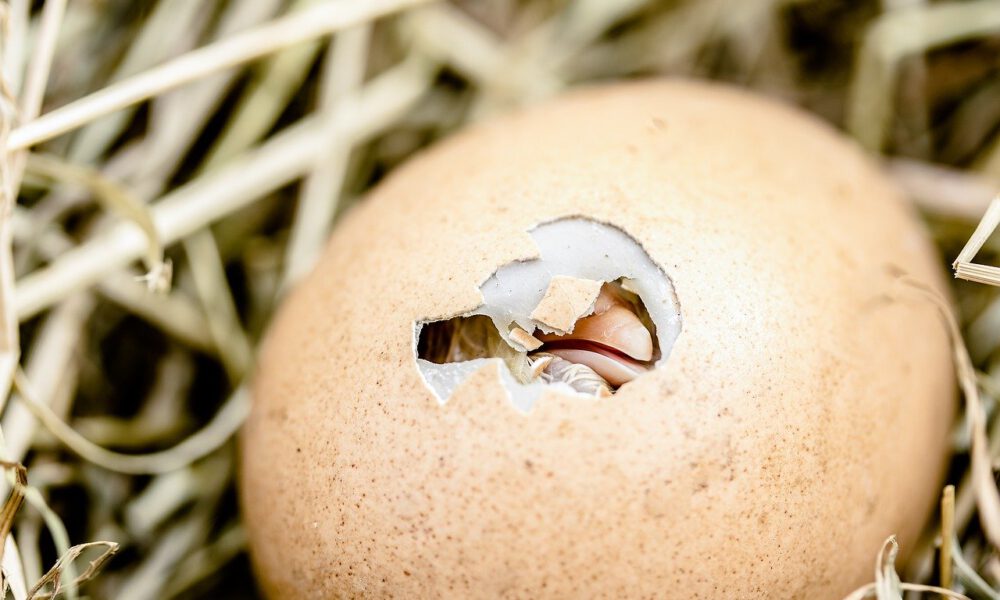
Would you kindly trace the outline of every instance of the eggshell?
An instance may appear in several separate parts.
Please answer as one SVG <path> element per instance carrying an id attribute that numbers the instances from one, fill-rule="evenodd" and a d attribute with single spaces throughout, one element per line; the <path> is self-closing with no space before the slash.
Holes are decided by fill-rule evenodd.
<path id="1" fill-rule="evenodd" d="M 540 302 L 531 314 L 531 318 L 562 332 L 571 332 L 578 318 L 592 309 L 600 291 L 603 282 L 556 275 L 551 279 L 545 293 Z"/>
<path id="2" fill-rule="evenodd" d="M 910 206 L 854 144 L 811 116 L 742 91 L 702 83 L 659 81 L 587 89 L 462 132 L 399 168 L 340 223 L 319 266 L 282 307 L 259 359 L 252 414 L 242 436 L 241 500 L 255 569 L 268 597 L 531 598 L 838 598 L 871 578 L 875 553 L 889 533 L 911 548 L 935 502 L 946 459 L 955 399 L 947 335 L 935 308 L 897 278 L 901 271 L 946 294 L 937 258 Z M 493 363 L 471 375 L 444 405 L 426 388 L 414 363 L 414 322 L 468 312 L 482 302 L 478 286 L 500 266 L 538 255 L 528 232 L 533 226 L 567 216 L 582 216 L 618 227 L 636 239 L 674 283 L 684 326 L 666 361 L 607 398 L 588 399 L 548 390 L 528 415 L 512 407 Z"/>

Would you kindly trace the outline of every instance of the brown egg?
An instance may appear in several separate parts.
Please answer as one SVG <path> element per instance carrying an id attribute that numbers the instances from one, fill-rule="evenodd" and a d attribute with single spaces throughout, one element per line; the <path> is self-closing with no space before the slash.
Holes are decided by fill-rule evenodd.
<path id="1" fill-rule="evenodd" d="M 910 206 L 862 152 L 824 124 L 803 113 L 741 91 L 695 82 L 653 82 L 588 89 L 463 132 L 403 165 L 341 222 L 317 268 L 282 307 L 259 359 L 253 412 L 242 438 L 241 496 L 255 569 L 269 597 L 528 598 L 838 598 L 871 578 L 873 557 L 889 533 L 911 548 L 935 503 L 946 459 L 955 392 L 946 332 L 934 307 L 898 279 L 901 271 L 946 294 L 936 256 Z"/>

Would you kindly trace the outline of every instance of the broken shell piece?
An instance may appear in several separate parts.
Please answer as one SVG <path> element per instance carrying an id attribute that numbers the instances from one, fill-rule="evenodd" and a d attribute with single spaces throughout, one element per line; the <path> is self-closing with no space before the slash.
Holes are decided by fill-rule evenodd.
<path id="1" fill-rule="evenodd" d="M 568 385 L 575 391 L 600 397 L 608 397 L 613 394 L 609 383 L 592 369 L 585 365 L 572 362 L 557 356 L 546 353 L 540 353 L 535 356 L 547 360 L 542 378 L 549 383 L 560 382 Z"/>
<path id="2" fill-rule="evenodd" d="M 555 276 L 550 280 L 547 290 L 539 303 L 531 314 L 531 318 L 547 326 L 562 332 L 570 332 L 579 318 L 592 310 L 603 285 L 602 281 L 597 281 L 566 276 Z"/>
<path id="3" fill-rule="evenodd" d="M 519 344 L 527 350 L 530 351 L 536 350 L 542 346 L 543 342 L 530 333 L 519 327 L 513 327 L 509 335 L 510 339 Z"/>
<path id="4" fill-rule="evenodd" d="M 530 372 L 531 380 L 534 380 L 541 376 L 548 366 L 556 357 L 549 355 L 539 354 L 528 358 L 530 367 Z"/>

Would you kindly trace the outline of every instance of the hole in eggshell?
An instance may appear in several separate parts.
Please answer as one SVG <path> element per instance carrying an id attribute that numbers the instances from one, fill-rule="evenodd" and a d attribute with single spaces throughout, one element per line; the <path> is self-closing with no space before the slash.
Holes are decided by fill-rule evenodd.
<path id="1" fill-rule="evenodd" d="M 512 343 L 505 341 L 490 318 L 482 315 L 462 316 L 426 324 L 421 330 L 417 348 L 418 358 L 437 364 L 457 363 L 486 358 L 501 358 L 516 380 L 523 384 L 538 380 L 551 384 L 560 381 L 580 393 L 598 396 L 609 396 L 621 386 L 651 369 L 660 354 L 654 326 L 644 305 L 637 295 L 627 290 L 622 280 L 597 285 L 597 294 L 582 308 L 575 309 L 569 304 L 575 299 L 546 295 L 539 307 L 546 306 L 545 300 L 555 298 L 547 305 L 556 305 L 555 311 L 568 306 L 573 320 L 564 320 L 557 333 L 543 333 L 538 328 L 528 331 L 515 325 L 509 336 Z M 555 319 L 540 319 L 537 308 L 531 317 L 552 327 Z"/>
<path id="2" fill-rule="evenodd" d="M 543 390 L 555 388 L 567 394 L 603 398 L 665 361 L 681 329 L 681 316 L 672 283 L 636 240 L 617 227 L 582 217 L 571 217 L 539 225 L 529 232 L 539 248 L 539 258 L 505 264 L 480 286 L 484 302 L 471 312 L 439 320 L 414 323 L 414 350 L 417 368 L 424 382 L 443 405 L 462 381 L 487 364 L 499 364 L 500 379 L 514 407 L 528 413 Z"/>

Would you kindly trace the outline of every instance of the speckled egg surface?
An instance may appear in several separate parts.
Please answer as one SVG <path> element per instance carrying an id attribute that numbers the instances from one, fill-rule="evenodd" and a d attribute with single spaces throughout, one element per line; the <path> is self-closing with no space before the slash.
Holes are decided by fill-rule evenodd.
<path id="1" fill-rule="evenodd" d="M 518 114 L 470 128 L 413 159 L 395 172 L 340 223 L 314 273 L 285 301 L 259 357 L 252 414 L 242 436 L 241 500 L 256 573 L 271 598 L 393 597 L 400 598 L 838 598 L 870 579 L 874 554 L 890 533 L 911 547 L 933 507 L 944 468 L 954 401 L 947 335 L 934 306 L 899 280 L 902 272 L 946 294 L 935 254 L 908 204 L 858 148 L 810 116 L 747 93 L 709 84 L 661 81 L 586 89 Z M 417 365 L 415 324 L 465 314 L 484 303 L 481 287 L 502 266 L 539 257 L 533 228 L 570 217 L 609 225 L 634 240 L 670 281 L 679 311 L 680 333 L 654 366 L 606 397 L 583 397 L 556 386 L 545 387 L 528 409 L 514 405 L 499 359 L 473 369 L 444 399 L 433 393 Z"/>

